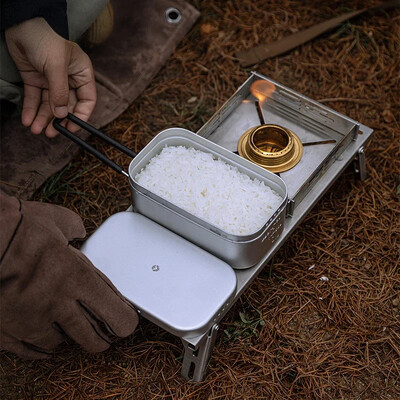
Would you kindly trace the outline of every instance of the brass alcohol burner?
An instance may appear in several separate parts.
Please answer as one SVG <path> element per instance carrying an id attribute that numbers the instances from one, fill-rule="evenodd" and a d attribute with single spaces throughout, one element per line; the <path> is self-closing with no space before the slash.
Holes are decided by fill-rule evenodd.
<path id="1" fill-rule="evenodd" d="M 238 147 L 238 151 L 239 155 L 272 172 L 283 172 L 288 170 L 295 166 L 301 159 L 303 151 L 303 147 L 300 140 L 297 135 L 290 130 L 277 125 L 266 124 L 251 128 L 244 133 L 239 140 Z"/>

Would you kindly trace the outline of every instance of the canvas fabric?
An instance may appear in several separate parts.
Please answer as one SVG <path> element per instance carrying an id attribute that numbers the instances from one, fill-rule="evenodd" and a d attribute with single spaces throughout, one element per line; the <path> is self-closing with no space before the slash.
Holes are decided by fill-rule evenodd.
<path id="1" fill-rule="evenodd" d="M 90 121 L 94 126 L 101 128 L 119 116 L 147 86 L 172 53 L 179 42 L 191 28 L 199 15 L 197 10 L 182 0 L 138 0 L 132 1 L 112 0 L 115 21 L 113 32 L 104 43 L 87 51 L 92 61 L 95 72 L 98 100 Z M 45 180 L 68 164 L 79 150 L 76 145 L 60 135 L 54 139 L 49 139 L 43 135 L 33 135 L 21 125 L 19 114 L 11 116 L 2 112 L 0 152 L 0 188 L 5 192 L 23 199 L 29 199 Z M 182 17 L 178 23 L 167 22 L 166 11 L 172 7 L 178 9 Z M 71 35 L 79 35 L 82 31 L 70 25 Z M 88 137 L 87 133 L 81 131 L 80 136 L 84 139 Z M 9 95 L 17 98 L 18 89 Z"/>

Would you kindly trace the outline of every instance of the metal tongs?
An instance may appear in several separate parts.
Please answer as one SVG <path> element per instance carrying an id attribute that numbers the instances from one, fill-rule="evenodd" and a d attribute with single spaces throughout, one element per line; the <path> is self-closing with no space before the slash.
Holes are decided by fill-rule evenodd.
<path id="1" fill-rule="evenodd" d="M 117 172 L 123 174 L 129 178 L 129 174 L 120 166 L 80 138 L 60 124 L 65 118 L 77 125 L 81 128 L 93 134 L 102 140 L 108 143 L 115 148 L 133 158 L 138 154 L 117 141 L 111 138 L 101 131 L 72 114 L 70 113 L 64 118 L 54 118 L 53 125 L 56 130 L 94 156 Z"/>

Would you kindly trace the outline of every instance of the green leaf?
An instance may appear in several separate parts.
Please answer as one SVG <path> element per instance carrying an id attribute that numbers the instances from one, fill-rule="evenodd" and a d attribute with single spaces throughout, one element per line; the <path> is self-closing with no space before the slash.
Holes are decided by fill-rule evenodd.
<path id="1" fill-rule="evenodd" d="M 239 312 L 239 314 L 240 318 L 243 323 L 247 324 L 251 323 L 251 321 L 247 319 L 247 317 L 245 313 L 241 312 Z"/>

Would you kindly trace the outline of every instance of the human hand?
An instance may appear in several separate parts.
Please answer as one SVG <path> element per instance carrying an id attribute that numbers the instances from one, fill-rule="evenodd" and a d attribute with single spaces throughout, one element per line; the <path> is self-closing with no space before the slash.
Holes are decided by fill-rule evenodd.
<path id="1" fill-rule="evenodd" d="M 21 218 L 16 231 L 2 258 L 0 269 L 0 309 L 1 313 L 0 336 L 0 348 L 17 353 L 20 357 L 32 359 L 47 358 L 56 346 L 65 340 L 65 335 L 76 341 L 87 351 L 96 352 L 105 350 L 110 344 L 109 334 L 121 337 L 129 336 L 135 329 L 138 322 L 138 316 L 132 305 L 122 296 L 105 275 L 95 268 L 85 255 L 68 244 L 71 239 L 85 236 L 85 230 L 79 216 L 66 208 L 44 203 L 20 201 L 0 193 L 0 211 L 6 219 L 14 213 L 21 213 Z"/>
<path id="2" fill-rule="evenodd" d="M 55 137 L 58 133 L 51 123 L 53 117 L 64 118 L 70 111 L 86 122 L 93 111 L 96 101 L 96 89 L 92 65 L 89 58 L 78 45 L 59 36 L 48 24 L 43 18 L 34 18 L 9 28 L 5 32 L 6 41 L 11 56 L 16 64 L 24 84 L 24 98 L 22 114 L 22 122 L 24 126 L 30 127 L 32 133 L 39 134 L 44 131 L 47 137 Z M 74 124 L 69 122 L 67 128 L 75 133 L 79 128 Z"/>

